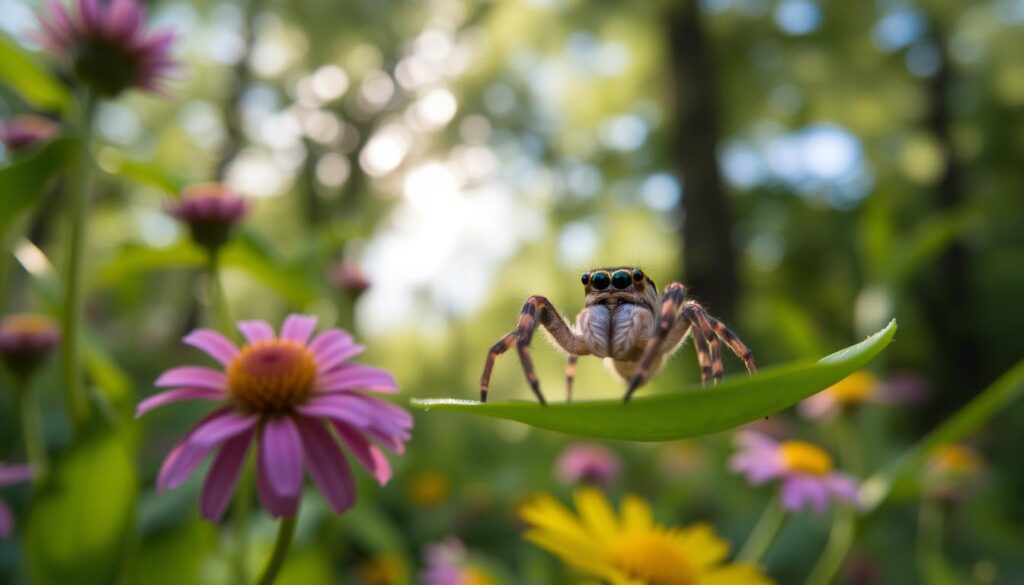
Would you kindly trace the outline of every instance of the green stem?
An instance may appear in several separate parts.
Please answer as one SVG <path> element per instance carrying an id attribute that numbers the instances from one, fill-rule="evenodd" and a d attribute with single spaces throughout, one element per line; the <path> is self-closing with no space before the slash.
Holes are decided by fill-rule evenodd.
<path id="1" fill-rule="evenodd" d="M 854 509 L 847 507 L 840 507 L 836 511 L 828 542 L 806 581 L 806 585 L 827 585 L 833 581 L 852 545 L 856 532 L 856 513 Z"/>
<path id="2" fill-rule="evenodd" d="M 26 455 L 34 473 L 34 480 L 39 483 L 45 475 L 48 468 L 48 459 L 45 446 L 45 441 L 40 414 L 34 396 L 30 391 L 28 380 L 18 380 L 16 389 L 19 402 Z"/>
<path id="3" fill-rule="evenodd" d="M 233 327 L 229 308 L 221 279 L 220 262 L 220 256 L 218 251 L 212 250 L 208 254 L 207 280 L 209 301 L 212 307 L 214 326 L 229 337 L 233 336 Z"/>
<path id="4" fill-rule="evenodd" d="M 757 564 L 773 542 L 786 517 L 786 511 L 779 497 L 773 496 L 769 502 L 737 556 L 737 561 Z"/>
<path id="5" fill-rule="evenodd" d="M 248 569 L 250 534 L 250 516 L 252 511 L 254 463 L 250 455 L 242 472 L 238 495 L 235 501 L 234 513 L 236 525 L 236 539 L 235 558 L 237 582 L 242 585 L 249 583 Z"/>
<path id="6" fill-rule="evenodd" d="M 73 178 L 69 183 L 67 192 L 70 223 L 70 236 L 68 242 L 68 259 L 62 320 L 62 365 L 67 406 L 74 429 L 80 429 L 89 415 L 89 406 L 84 390 L 81 350 L 81 343 L 83 312 L 82 267 L 87 239 L 87 214 L 93 173 L 90 146 L 93 128 L 93 120 L 97 102 L 95 96 L 87 90 L 82 101 L 79 137 L 79 152 Z"/>
<path id="7" fill-rule="evenodd" d="M 924 497 L 921 501 L 919 511 L 917 541 L 917 567 L 920 583 L 942 583 L 941 577 L 935 574 L 941 572 L 945 564 L 942 552 L 942 543 L 944 527 L 944 517 L 941 503 L 931 498 Z"/>
<path id="8" fill-rule="evenodd" d="M 255 585 L 272 585 L 284 564 L 292 542 L 296 526 L 297 521 L 296 517 L 284 517 L 280 521 L 276 540 L 272 554 Z"/>
<path id="9" fill-rule="evenodd" d="M 864 459 L 861 447 L 862 443 L 856 435 L 856 431 L 850 418 L 846 412 L 841 412 L 832 422 L 834 437 L 842 468 L 857 477 L 861 477 L 864 470 Z"/>

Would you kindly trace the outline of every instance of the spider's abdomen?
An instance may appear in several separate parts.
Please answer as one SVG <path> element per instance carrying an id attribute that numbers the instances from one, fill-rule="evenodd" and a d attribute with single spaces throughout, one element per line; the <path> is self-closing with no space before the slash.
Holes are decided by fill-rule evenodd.
<path id="1" fill-rule="evenodd" d="M 653 334 L 654 318 L 650 311 L 637 305 L 625 303 L 617 305 L 612 309 L 605 305 L 592 305 L 583 310 L 577 318 L 577 326 L 594 356 L 601 357 L 610 357 L 617 360 L 633 360 L 637 359 L 645 341 Z"/>

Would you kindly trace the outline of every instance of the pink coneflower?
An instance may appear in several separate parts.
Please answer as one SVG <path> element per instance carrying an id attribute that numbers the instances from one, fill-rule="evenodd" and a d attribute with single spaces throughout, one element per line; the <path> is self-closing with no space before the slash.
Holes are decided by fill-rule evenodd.
<path id="1" fill-rule="evenodd" d="M 26 379 L 53 350 L 60 340 L 59 327 L 55 321 L 44 315 L 23 313 L 7 315 L 0 324 L 0 357 L 15 376 Z"/>
<path id="2" fill-rule="evenodd" d="M 39 38 L 43 45 L 58 56 L 78 79 L 102 97 L 112 97 L 133 86 L 151 92 L 161 92 L 161 84 L 178 65 L 169 52 L 175 36 L 172 31 L 151 31 L 146 28 L 144 10 L 136 0 L 74 0 L 75 9 L 69 10 L 56 0 L 46 0 L 46 9 L 37 14 L 42 27 Z"/>
<path id="3" fill-rule="evenodd" d="M 814 420 L 830 420 L 844 410 L 865 404 L 891 405 L 910 404 L 921 401 L 926 393 L 926 384 L 920 376 L 912 373 L 901 373 L 881 381 L 868 371 L 858 371 L 830 387 L 802 401 L 798 406 L 800 414 L 806 418 Z"/>
<path id="4" fill-rule="evenodd" d="M 229 240 L 232 228 L 244 218 L 249 210 L 247 200 L 223 184 L 217 183 L 205 183 L 191 186 L 184 190 L 181 197 L 167 206 L 167 212 L 187 225 L 195 242 L 211 250 L 216 250 Z"/>
<path id="5" fill-rule="evenodd" d="M 391 467 L 377 444 L 402 454 L 413 422 L 409 413 L 388 402 L 365 395 L 362 391 L 397 392 L 396 382 L 387 371 L 347 361 L 364 350 L 346 332 L 333 328 L 311 338 L 318 320 L 311 316 L 289 315 L 278 337 L 264 321 L 244 321 L 237 324 L 247 343 L 240 349 L 224 336 L 212 330 L 198 329 L 184 338 L 184 342 L 208 353 L 224 367 L 224 371 L 198 366 L 183 366 L 166 371 L 155 384 L 173 389 L 142 400 L 137 409 L 138 416 L 165 404 L 186 400 L 210 400 L 222 405 L 198 423 L 168 455 L 158 475 L 158 489 L 177 488 L 213 450 L 219 448 L 204 482 L 201 499 L 201 513 L 214 522 L 222 516 L 230 500 L 251 444 L 257 444 L 257 478 L 261 502 L 273 517 L 296 515 L 302 491 L 304 467 L 336 513 L 342 514 L 357 501 L 354 479 L 341 449 L 344 444 L 382 486 L 391 478 Z"/>
<path id="6" fill-rule="evenodd" d="M 332 280 L 335 286 L 343 291 L 350 293 L 357 296 L 369 288 L 371 284 L 363 272 L 357 265 L 346 262 L 340 262 L 333 267 L 332 272 Z"/>
<path id="7" fill-rule="evenodd" d="M 18 464 L 14 465 L 0 465 L 0 487 L 29 481 L 33 476 L 33 472 L 30 466 L 25 464 Z M 9 538 L 13 529 L 13 513 L 3 500 L 0 498 L 0 538 Z"/>
<path id="8" fill-rule="evenodd" d="M 0 140 L 9 151 L 16 151 L 52 139 L 59 133 L 60 128 L 59 124 L 45 117 L 32 114 L 22 114 L 0 122 Z"/>
<path id="9" fill-rule="evenodd" d="M 793 512 L 808 506 L 819 514 L 825 511 L 830 500 L 858 505 L 858 485 L 852 477 L 835 471 L 832 459 L 824 450 L 813 444 L 801 441 L 787 441 L 779 442 L 765 435 L 751 431 L 743 431 L 736 434 L 736 442 L 740 449 L 729 461 L 730 468 L 735 472 L 743 474 L 751 484 L 758 485 L 777 479 L 781 482 L 780 494 L 784 507 Z"/>
<path id="10" fill-rule="evenodd" d="M 467 553 L 465 547 L 461 541 L 455 538 L 450 538 L 445 541 L 428 545 L 424 553 L 425 567 L 419 578 L 420 585 L 492 585 L 495 581 L 484 573 L 470 565 L 467 560 Z"/>
<path id="11" fill-rule="evenodd" d="M 571 485 L 583 483 L 607 486 L 616 480 L 620 471 L 620 464 L 618 456 L 611 450 L 599 444 L 593 443 L 576 443 L 566 447 L 556 460 L 555 467 L 556 475 L 560 482 Z"/>

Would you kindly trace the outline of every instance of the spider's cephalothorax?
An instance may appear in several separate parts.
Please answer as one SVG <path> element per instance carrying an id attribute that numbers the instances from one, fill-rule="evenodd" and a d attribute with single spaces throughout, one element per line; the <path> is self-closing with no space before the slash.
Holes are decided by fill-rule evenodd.
<path id="1" fill-rule="evenodd" d="M 719 339 L 743 360 L 749 373 L 755 371 L 752 354 L 739 338 L 722 323 L 709 315 L 696 301 L 686 299 L 684 286 L 677 282 L 670 283 L 659 296 L 655 283 L 641 269 L 633 267 L 599 268 L 583 274 L 581 279 L 586 295 L 586 307 L 577 315 L 575 325 L 568 323 L 545 297 L 533 295 L 528 298 L 520 314 L 516 329 L 506 335 L 489 350 L 481 382 L 481 402 L 486 400 L 492 370 L 496 357 L 516 345 L 526 378 L 538 400 L 545 404 L 527 347 L 539 322 L 553 343 L 568 354 L 567 375 L 567 399 L 571 400 L 573 378 L 578 355 L 592 355 L 603 358 L 629 384 L 624 398 L 627 402 L 634 391 L 659 370 L 665 358 L 674 353 L 691 334 L 701 369 L 702 384 L 712 379 L 716 384 L 724 376 Z"/>

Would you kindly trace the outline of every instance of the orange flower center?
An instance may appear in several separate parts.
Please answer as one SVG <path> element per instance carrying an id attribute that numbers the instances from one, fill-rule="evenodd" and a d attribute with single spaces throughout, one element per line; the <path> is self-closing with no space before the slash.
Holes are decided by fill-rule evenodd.
<path id="1" fill-rule="evenodd" d="M 785 441 L 778 448 L 783 461 L 783 465 L 790 471 L 801 472 L 818 476 L 824 476 L 832 470 L 833 464 L 831 457 L 822 449 L 813 444 L 801 441 Z"/>
<path id="2" fill-rule="evenodd" d="M 609 548 L 609 554 L 612 565 L 632 578 L 649 585 L 696 585 L 697 575 L 691 559 L 677 538 L 669 531 L 658 529 L 650 529 L 620 533 Z"/>
<path id="3" fill-rule="evenodd" d="M 42 315 L 30 314 L 17 314 L 7 316 L 4 320 L 2 325 L 3 331 L 10 334 L 23 335 L 53 334 L 56 330 L 56 326 L 54 321 L 48 317 Z"/>
<path id="4" fill-rule="evenodd" d="M 871 374 L 867 372 L 858 371 L 830 387 L 827 390 L 835 399 L 844 404 L 860 403 L 865 401 L 872 393 L 877 383 L 877 379 Z"/>
<path id="5" fill-rule="evenodd" d="M 304 402 L 312 393 L 317 370 L 314 354 L 303 345 L 288 340 L 271 340 L 244 346 L 239 355 L 227 366 L 228 391 L 233 400 L 245 410 L 252 412 L 282 412 Z"/>

